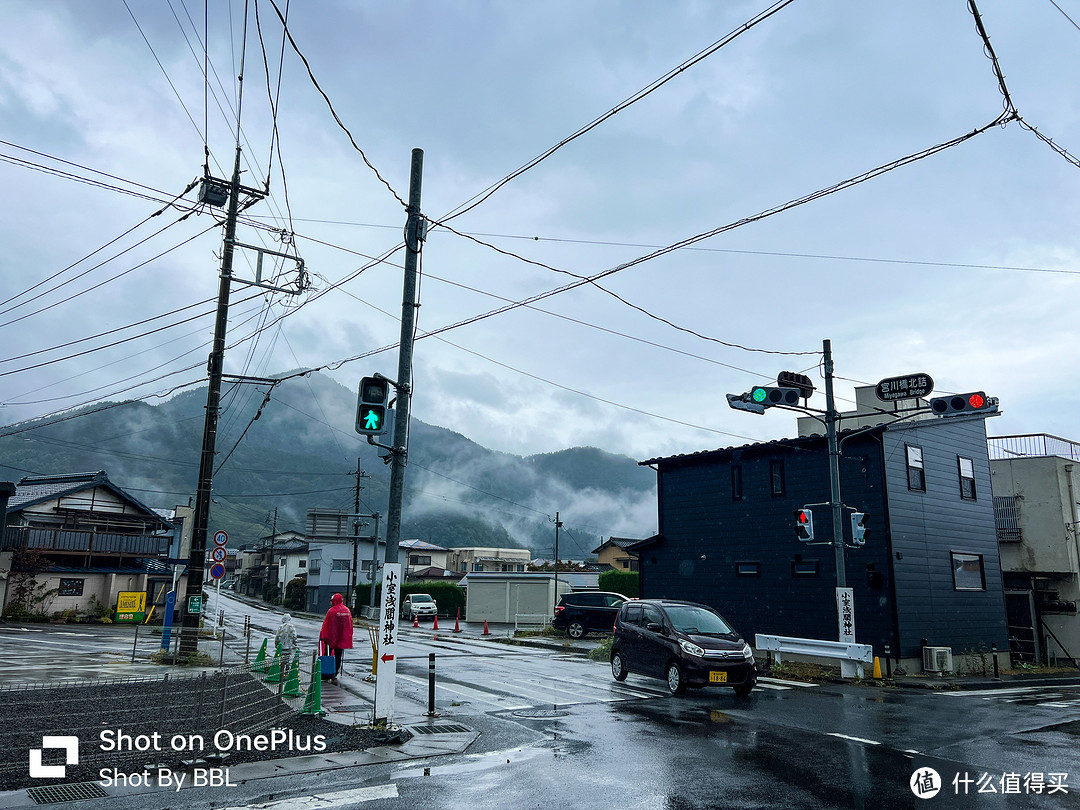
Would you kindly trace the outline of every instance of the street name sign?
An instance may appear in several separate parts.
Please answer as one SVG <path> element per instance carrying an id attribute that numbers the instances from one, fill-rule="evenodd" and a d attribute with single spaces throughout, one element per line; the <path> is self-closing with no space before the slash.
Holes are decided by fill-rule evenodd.
<path id="1" fill-rule="evenodd" d="M 883 379 L 875 387 L 875 393 L 878 399 L 887 402 L 905 399 L 924 397 L 934 390 L 934 382 L 931 376 L 925 373 L 917 373 L 907 375 Z"/>

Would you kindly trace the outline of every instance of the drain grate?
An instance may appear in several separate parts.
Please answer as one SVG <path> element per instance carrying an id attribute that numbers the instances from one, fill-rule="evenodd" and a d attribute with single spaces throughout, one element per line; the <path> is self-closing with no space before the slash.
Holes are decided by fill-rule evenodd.
<path id="1" fill-rule="evenodd" d="M 426 725 L 422 726 L 416 726 L 410 727 L 410 730 L 421 734 L 437 734 L 460 733 L 470 733 L 472 729 L 459 725 Z"/>
<path id="2" fill-rule="evenodd" d="M 57 785 L 53 785 L 27 788 L 27 794 L 37 804 L 52 804 L 72 801 L 103 798 L 109 795 L 97 782 L 85 782 Z"/>

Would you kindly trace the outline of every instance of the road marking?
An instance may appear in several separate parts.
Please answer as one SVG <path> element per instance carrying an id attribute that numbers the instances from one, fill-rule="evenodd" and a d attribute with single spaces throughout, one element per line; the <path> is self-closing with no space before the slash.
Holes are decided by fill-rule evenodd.
<path id="1" fill-rule="evenodd" d="M 756 686 L 759 688 L 775 690 L 789 690 L 794 687 L 768 682 L 763 682 L 760 678 Z"/>
<path id="2" fill-rule="evenodd" d="M 786 688 L 794 686 L 810 688 L 819 686 L 821 684 L 801 682 L 785 679 L 780 679 L 768 677 L 759 677 L 758 680 L 760 686 L 763 682 L 768 683 L 782 685 Z"/>
<path id="3" fill-rule="evenodd" d="M 399 793 L 395 782 L 387 785 L 350 789 L 261 803 L 226 807 L 221 810 L 250 810 L 254 808 L 261 810 L 324 810 L 348 806 L 360 802 L 397 798 Z"/>
<path id="4" fill-rule="evenodd" d="M 449 692 L 472 700 L 491 705 L 502 710 L 517 710 L 530 708 L 534 705 L 530 703 L 511 703 L 499 701 L 495 693 L 482 691 L 440 680 L 436 685 L 436 695 L 440 692 Z M 428 684 L 427 680 L 405 675 L 399 672 L 396 678 L 413 683 L 426 689 Z"/>
<path id="5" fill-rule="evenodd" d="M 881 743 L 877 741 L 861 738 L 840 733 L 832 732 L 827 735 L 847 740 L 872 745 L 880 745 Z"/>
<path id="6" fill-rule="evenodd" d="M 953 697 L 980 696 L 996 696 L 1014 694 L 1029 693 L 1046 687 L 1027 686 L 1029 687 L 1024 687 L 1001 689 L 969 690 L 962 690 L 954 692 L 936 692 L 937 695 Z"/>

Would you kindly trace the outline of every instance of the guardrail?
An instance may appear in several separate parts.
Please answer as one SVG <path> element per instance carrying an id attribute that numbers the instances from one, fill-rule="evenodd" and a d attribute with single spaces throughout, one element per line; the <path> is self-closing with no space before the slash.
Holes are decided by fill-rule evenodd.
<path id="1" fill-rule="evenodd" d="M 772 652 L 777 663 L 781 663 L 781 654 L 792 654 L 816 657 L 821 657 L 840 660 L 842 677 L 864 677 L 862 663 L 873 663 L 873 651 L 871 645 L 834 641 L 755 634 L 755 649 Z"/>

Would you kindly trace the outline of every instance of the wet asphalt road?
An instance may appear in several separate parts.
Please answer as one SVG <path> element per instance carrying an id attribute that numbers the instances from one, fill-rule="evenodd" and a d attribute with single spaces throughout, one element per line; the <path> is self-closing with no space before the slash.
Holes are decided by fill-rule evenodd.
<path id="1" fill-rule="evenodd" d="M 1080 687 L 1031 687 L 973 693 L 942 693 L 829 684 L 813 687 L 772 683 L 741 702 L 727 689 L 703 690 L 678 699 L 665 695 L 662 683 L 631 675 L 623 685 L 612 681 L 606 665 L 561 652 L 502 646 L 478 639 L 435 640 L 429 633 L 405 633 L 401 643 L 397 713 L 418 716 L 426 707 L 427 651 L 437 651 L 439 722 L 461 724 L 481 734 L 465 754 L 249 781 L 236 787 L 117 797 L 96 804 L 102 807 L 266 807 L 277 810 L 307 807 L 466 808 L 656 808 L 667 810 L 710 808 L 901 808 L 905 807 L 1080 808 Z M 941 777 L 941 791 L 935 798 L 920 800 L 908 785 L 913 774 L 932 767 Z M 1033 793 L 1027 775 L 1064 774 L 1069 793 Z M 103 627 L 91 643 L 100 651 L 131 634 Z M 274 613 L 253 613 L 253 625 L 267 631 L 280 621 Z M 49 635 L 33 645 L 84 643 L 86 637 Z M 367 684 L 351 683 L 358 704 L 368 699 Z M 28 644 L 3 628 L 0 645 Z M 317 633 L 317 620 L 298 620 L 302 633 Z"/>

